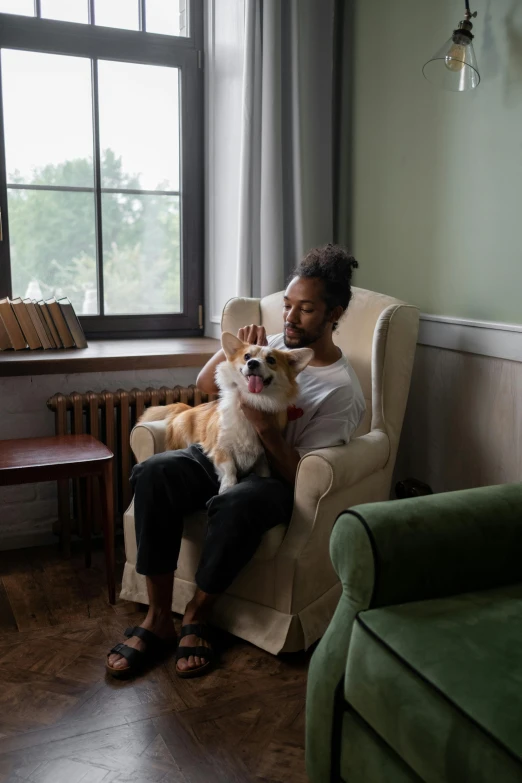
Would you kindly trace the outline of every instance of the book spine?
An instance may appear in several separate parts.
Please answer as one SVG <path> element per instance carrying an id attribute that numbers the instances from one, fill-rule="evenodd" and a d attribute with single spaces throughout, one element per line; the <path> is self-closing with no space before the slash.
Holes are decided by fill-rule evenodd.
<path id="1" fill-rule="evenodd" d="M 51 316 L 63 344 L 64 348 L 70 348 L 75 347 L 74 339 L 66 322 L 58 302 L 52 302 L 48 304 L 48 306 Z"/>
<path id="2" fill-rule="evenodd" d="M 66 297 L 57 301 L 63 316 L 77 348 L 84 348 L 88 347 L 87 341 L 83 329 L 72 304 Z"/>
<path id="3" fill-rule="evenodd" d="M 4 324 L 0 316 L 0 351 L 8 350 L 13 348 L 13 345 L 9 336 L 7 329 Z"/>
<path id="4" fill-rule="evenodd" d="M 22 300 L 10 303 L 23 335 L 28 346 L 31 350 L 42 348 L 42 344 L 33 324 L 27 308 L 25 304 Z"/>
<path id="5" fill-rule="evenodd" d="M 12 305 L 8 299 L 4 299 L 0 304 L 0 317 L 7 332 L 12 345 L 15 350 L 24 350 L 28 347 L 23 333 L 20 327 Z"/>
<path id="6" fill-rule="evenodd" d="M 35 309 L 35 311 L 42 325 L 49 343 L 50 348 L 56 348 L 56 343 L 54 339 L 41 307 L 40 304 L 35 301 L 33 302 Z"/>
<path id="7" fill-rule="evenodd" d="M 47 305 L 44 301 L 40 301 L 39 305 L 46 321 L 48 325 L 50 331 L 57 348 L 62 348 L 63 346 L 62 342 L 53 320 L 49 309 Z"/>
<path id="8" fill-rule="evenodd" d="M 39 340 L 43 349 L 49 349 L 51 345 L 48 339 L 46 331 L 43 327 L 35 307 L 31 299 L 23 300 L 23 301 Z"/>

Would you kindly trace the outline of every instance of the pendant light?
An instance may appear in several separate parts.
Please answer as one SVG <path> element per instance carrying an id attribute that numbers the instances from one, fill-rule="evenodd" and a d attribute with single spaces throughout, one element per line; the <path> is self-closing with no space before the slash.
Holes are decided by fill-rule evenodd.
<path id="1" fill-rule="evenodd" d="M 423 67 L 423 73 L 426 79 L 442 89 L 452 91 L 468 91 L 478 86 L 480 78 L 472 42 L 474 37 L 471 31 L 473 26 L 470 20 L 477 16 L 477 12 L 471 14 L 469 6 L 469 0 L 465 0 L 465 19 L 459 23 L 458 29 L 453 31 L 451 38 L 445 44 Z"/>

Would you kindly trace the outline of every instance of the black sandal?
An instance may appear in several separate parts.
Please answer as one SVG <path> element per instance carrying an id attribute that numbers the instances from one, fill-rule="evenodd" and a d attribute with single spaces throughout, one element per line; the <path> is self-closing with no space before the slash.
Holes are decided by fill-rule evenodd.
<path id="1" fill-rule="evenodd" d="M 209 672 L 214 665 L 215 661 L 215 653 L 212 647 L 196 646 L 197 647 L 183 646 L 179 646 L 176 653 L 176 674 L 181 678 L 191 678 L 200 676 Z M 179 637 L 180 640 L 189 635 L 194 635 L 210 643 L 212 642 L 212 636 L 210 628 L 206 625 L 196 624 L 183 625 Z M 205 658 L 207 662 L 196 668 L 188 669 L 184 671 L 178 670 L 177 663 L 181 658 L 188 658 L 191 656 L 197 656 Z"/>
<path id="2" fill-rule="evenodd" d="M 141 627 L 129 627 L 124 631 L 125 638 L 138 637 L 146 643 L 146 650 L 138 650 L 122 643 L 116 645 L 109 651 L 108 656 L 114 653 L 123 656 L 129 664 L 126 668 L 118 668 L 110 666 L 107 659 L 106 670 L 111 676 L 122 679 L 142 672 L 148 666 L 165 658 L 177 643 L 176 637 L 169 639 L 162 639 L 152 632 Z"/>

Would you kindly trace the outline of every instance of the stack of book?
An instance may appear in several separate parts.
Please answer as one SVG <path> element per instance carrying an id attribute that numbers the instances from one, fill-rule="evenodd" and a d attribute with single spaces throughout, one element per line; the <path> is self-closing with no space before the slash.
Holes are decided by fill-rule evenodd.
<path id="1" fill-rule="evenodd" d="M 0 351 L 8 350 L 68 348 L 87 348 L 87 342 L 83 330 L 72 305 L 67 297 L 57 300 L 53 298 L 46 301 L 37 302 L 28 298 L 18 297 L 14 299 L 5 298 L 0 300 Z"/>

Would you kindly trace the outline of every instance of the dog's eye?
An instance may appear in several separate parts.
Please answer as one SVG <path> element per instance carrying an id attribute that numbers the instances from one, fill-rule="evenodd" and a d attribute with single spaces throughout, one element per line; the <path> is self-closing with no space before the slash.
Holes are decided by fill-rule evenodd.
<path id="1" fill-rule="evenodd" d="M 272 365 L 276 363 L 276 361 L 274 357 L 270 356 L 268 356 L 266 360 L 268 362 L 266 363 L 272 364 Z"/>
<path id="2" fill-rule="evenodd" d="M 247 361 L 251 358 L 251 355 L 247 353 L 247 354 L 244 355 L 244 360 Z"/>

